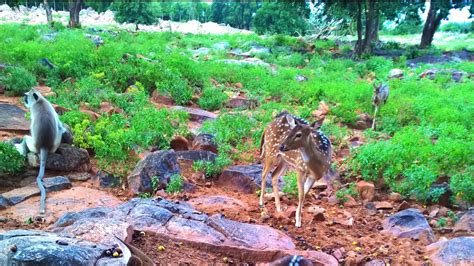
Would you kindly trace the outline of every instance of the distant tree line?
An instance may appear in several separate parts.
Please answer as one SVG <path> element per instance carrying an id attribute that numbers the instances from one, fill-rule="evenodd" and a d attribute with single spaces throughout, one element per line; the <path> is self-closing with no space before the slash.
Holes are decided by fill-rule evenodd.
<path id="1" fill-rule="evenodd" d="M 139 24 L 154 24 L 159 19 L 177 21 L 197 20 L 201 22 L 206 22 L 210 21 L 227 24 L 233 27 L 243 29 L 251 29 L 260 34 L 284 34 L 296 36 L 302 36 L 311 31 L 312 24 L 308 22 L 310 11 L 306 0 L 281 1 L 213 1 L 212 4 L 197 0 L 187 2 L 145 1 L 138 1 L 124 0 L 120 1 L 100 0 L 96 1 L 72 0 L 65 1 L 45 0 L 3 0 L 11 6 L 23 5 L 28 6 L 43 4 L 57 10 L 68 10 L 71 15 L 70 26 L 74 27 L 79 25 L 79 11 L 83 8 L 91 7 L 100 13 L 110 8 L 114 11 L 118 22 L 125 22 Z M 469 0 L 431 0 L 424 25 L 418 14 L 418 10 L 427 8 L 425 0 L 399 0 L 393 1 L 371 0 L 310 0 L 315 5 L 324 5 L 324 15 L 327 21 L 342 21 L 342 27 L 357 36 L 357 41 L 355 47 L 356 54 L 360 55 L 365 53 L 370 54 L 374 44 L 377 40 L 384 21 L 389 20 L 396 22 L 399 33 L 422 33 L 420 47 L 424 48 L 431 45 L 434 34 L 439 28 L 442 20 L 447 18 L 450 9 L 470 6 L 471 16 L 474 12 L 474 7 Z"/>

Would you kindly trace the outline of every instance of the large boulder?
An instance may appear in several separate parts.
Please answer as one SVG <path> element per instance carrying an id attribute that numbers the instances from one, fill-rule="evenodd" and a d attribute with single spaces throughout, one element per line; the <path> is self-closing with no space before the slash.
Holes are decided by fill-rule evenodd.
<path id="1" fill-rule="evenodd" d="M 152 178 L 156 178 L 158 187 L 154 188 L 158 190 L 166 188 L 171 176 L 180 173 L 180 169 L 177 160 L 177 156 L 175 152 L 171 150 L 167 151 L 157 151 L 149 154 L 137 164 L 132 173 L 128 176 L 127 180 L 130 191 L 134 194 L 138 194 L 142 192 L 153 192 L 152 182 Z"/>
<path id="2" fill-rule="evenodd" d="M 111 242 L 109 245 L 104 245 L 67 237 L 61 236 L 51 233 L 34 230 L 13 230 L 0 234 L 0 265 L 52 265 L 50 266 L 61 265 L 126 265 L 125 257 L 113 258 L 112 256 L 104 257 L 103 255 L 107 249 L 112 248 Z"/>
<path id="3" fill-rule="evenodd" d="M 17 188 L 2 194 L 3 197 L 7 199 L 13 205 L 17 204 L 29 198 L 40 195 L 40 192 L 36 182 L 35 182 L 25 187 Z M 43 181 L 44 186 L 47 192 L 57 191 L 71 188 L 72 185 L 67 177 L 58 176 L 56 177 L 44 178 Z"/>
<path id="4" fill-rule="evenodd" d="M 432 229 L 423 215 L 418 209 L 410 208 L 399 212 L 391 216 L 384 220 L 383 224 L 384 232 L 393 236 L 401 238 L 424 239 L 432 243 L 435 239 Z"/>
<path id="5" fill-rule="evenodd" d="M 251 194 L 255 193 L 261 186 L 262 176 L 262 165 L 258 164 L 251 164 L 253 165 L 232 166 L 222 172 L 218 179 L 216 183 L 217 185 L 232 189 L 241 192 Z M 266 187 L 271 188 L 272 186 L 271 175 L 268 175 L 266 179 Z M 278 184 L 280 191 L 282 188 L 284 183 L 283 183 L 282 179 L 278 179 Z"/>
<path id="6" fill-rule="evenodd" d="M 210 134 L 200 133 L 194 139 L 192 143 L 192 149 L 195 150 L 201 150 L 210 151 L 217 154 L 218 150 L 218 148 L 214 135 Z"/>
<path id="7" fill-rule="evenodd" d="M 474 208 L 472 208 L 462 215 L 460 219 L 456 222 L 454 228 L 454 232 L 466 235 L 466 234 L 470 235 L 474 235 Z"/>
<path id="8" fill-rule="evenodd" d="M 474 237 L 460 237 L 449 240 L 441 240 L 428 246 L 427 251 L 432 254 L 430 257 L 432 265 L 471 265 L 474 261 Z"/>
<path id="9" fill-rule="evenodd" d="M 58 150 L 54 153 L 50 153 L 47 160 L 46 165 L 46 169 L 51 170 L 58 171 L 62 171 L 69 172 L 75 170 L 89 170 L 89 166 L 90 158 L 87 150 L 80 148 L 75 147 L 64 143 L 59 146 Z M 39 167 L 40 160 L 38 154 L 33 153 L 29 152 L 27 156 L 29 166 L 34 167 Z"/>
<path id="10" fill-rule="evenodd" d="M 217 249 L 222 253 L 237 253 L 244 258 L 258 258 L 259 261 L 268 262 L 278 257 L 291 254 L 296 254 L 311 258 L 313 262 L 325 265 L 337 265 L 337 261 L 331 256 L 321 252 L 314 252 L 298 251 L 291 238 L 282 232 L 267 226 L 244 223 L 230 220 L 219 214 L 211 216 L 201 213 L 192 208 L 189 204 L 172 202 L 160 198 L 156 199 L 144 199 L 136 198 L 115 207 L 104 207 L 89 209 L 79 212 L 73 212 L 63 215 L 52 227 L 53 231 L 62 235 L 69 235 L 87 241 L 99 243 L 108 243 L 113 240 L 114 235 L 129 242 L 134 231 L 141 231 L 154 233 L 177 242 L 185 242 L 198 249 L 206 250 Z"/>

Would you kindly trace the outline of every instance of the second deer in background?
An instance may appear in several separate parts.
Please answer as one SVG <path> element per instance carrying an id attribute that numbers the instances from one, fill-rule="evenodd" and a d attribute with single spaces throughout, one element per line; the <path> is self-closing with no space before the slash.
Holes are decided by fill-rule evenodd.
<path id="1" fill-rule="evenodd" d="M 378 111 L 381 106 L 385 104 L 388 98 L 389 94 L 389 87 L 387 84 L 381 83 L 378 85 L 374 82 L 373 87 L 374 85 L 374 92 L 372 98 L 372 104 L 375 108 L 372 125 L 372 130 L 376 130 L 376 116 Z"/>

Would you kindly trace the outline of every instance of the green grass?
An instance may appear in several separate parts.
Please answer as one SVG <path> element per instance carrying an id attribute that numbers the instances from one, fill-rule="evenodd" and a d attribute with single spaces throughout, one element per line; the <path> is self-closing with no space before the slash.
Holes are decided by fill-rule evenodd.
<path id="1" fill-rule="evenodd" d="M 470 201 L 474 199 L 473 181 L 474 133 L 471 120 L 474 116 L 474 95 L 472 91 L 472 79 L 465 77 L 463 82 L 455 83 L 446 75 L 439 75 L 435 80 L 419 79 L 418 75 L 428 68 L 455 69 L 474 73 L 474 62 L 462 62 L 420 66 L 414 69 L 406 68 L 406 59 L 427 53 L 441 54 L 443 50 L 457 49 L 469 47 L 470 40 L 463 34 L 442 43 L 435 41 L 435 48 L 422 51 L 408 47 L 404 56 L 392 60 L 376 56 L 360 61 L 334 57 L 330 49 L 337 48 L 346 53 L 350 48 L 346 45 L 339 46 L 332 41 L 318 41 L 308 44 L 302 39 L 279 35 L 262 38 L 256 35 L 187 35 L 166 32 L 162 33 L 141 32 L 133 34 L 121 30 L 117 36 L 101 32 L 105 44 L 97 48 L 85 35 L 85 30 L 73 30 L 58 28 L 55 40 L 45 41 L 43 36 L 52 32 L 47 26 L 30 26 L 4 23 L 0 28 L 0 61 L 22 69 L 53 88 L 55 96 L 48 97 L 50 101 L 72 110 L 60 118 L 70 125 L 75 135 L 75 145 L 88 149 L 104 168 L 115 175 L 126 176 L 139 158 L 135 155 L 154 146 L 165 150 L 174 135 L 186 135 L 187 115 L 157 108 L 148 101 L 153 90 L 172 97 L 176 104 L 184 105 L 192 103 L 209 110 L 220 110 L 216 121 L 206 121 L 199 131 L 214 134 L 219 147 L 219 157 L 215 163 L 197 163 L 196 166 L 208 176 L 215 176 L 233 162 L 256 162 L 254 151 L 258 148 L 263 129 L 275 114 L 285 109 L 312 121 L 311 114 L 323 100 L 329 105 L 329 112 L 322 129 L 332 138 L 336 151 L 349 145 L 348 140 L 352 134 L 351 125 L 355 124 L 360 113 L 371 113 L 372 80 L 387 81 L 387 75 L 392 68 L 401 68 L 405 74 L 404 80 L 389 80 L 390 96 L 386 105 L 381 108 L 378 118 L 378 132 L 364 131 L 368 143 L 351 151 L 351 156 L 345 160 L 346 175 L 351 179 L 358 177 L 372 181 L 383 179 L 388 188 L 423 201 L 434 200 L 439 192 L 429 192 L 428 188 L 444 176 L 451 177 L 450 186 L 458 200 Z M 211 50 L 208 56 L 194 58 L 192 50 L 202 47 L 210 47 L 221 40 L 228 42 L 231 49 L 239 48 L 247 52 L 254 44 L 271 48 L 272 53 L 256 55 L 274 67 L 226 64 L 218 60 L 231 58 L 226 52 Z M 223 105 L 229 95 L 239 93 L 257 101 L 257 108 L 250 110 L 225 110 Z M 87 104 L 87 109 L 101 114 L 101 118 L 94 121 L 77 110 Z M 100 107 L 105 101 L 120 111 L 112 114 L 102 112 Z M 57 68 L 49 69 L 39 63 L 41 58 L 48 58 Z M 384 47 L 394 49 L 406 46 L 390 42 Z M 294 78 L 302 74 L 309 79 L 300 83 Z M 306 52 L 312 44 L 314 53 Z M 240 83 L 242 88 L 236 88 L 235 83 Z"/>

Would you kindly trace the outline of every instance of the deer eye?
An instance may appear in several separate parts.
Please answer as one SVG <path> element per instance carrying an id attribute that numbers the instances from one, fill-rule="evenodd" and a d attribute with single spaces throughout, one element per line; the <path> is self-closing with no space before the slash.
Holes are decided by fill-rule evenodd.
<path id="1" fill-rule="evenodd" d="M 302 135 L 303 134 L 299 132 L 297 133 L 296 133 L 295 137 L 298 138 L 300 138 Z"/>

